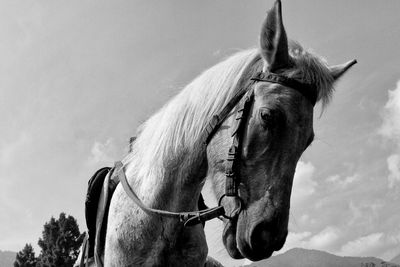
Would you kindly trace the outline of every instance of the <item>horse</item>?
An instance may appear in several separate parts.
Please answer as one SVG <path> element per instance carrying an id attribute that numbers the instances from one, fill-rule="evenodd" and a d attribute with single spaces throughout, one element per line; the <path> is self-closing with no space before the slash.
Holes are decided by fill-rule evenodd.
<path id="1" fill-rule="evenodd" d="M 208 251 L 204 230 L 201 224 L 186 226 L 176 218 L 148 212 L 144 207 L 171 212 L 196 211 L 199 197 L 206 179 L 211 181 L 214 195 L 224 211 L 222 241 L 231 258 L 240 259 L 245 258 L 256 261 L 270 257 L 274 251 L 281 249 L 287 237 L 291 191 L 296 165 L 301 155 L 314 140 L 313 115 L 315 103 L 320 103 L 324 109 L 332 97 L 334 83 L 357 61 L 353 60 L 340 65 L 330 66 L 320 57 L 306 50 L 297 42 L 288 40 L 282 21 L 281 0 L 276 0 L 262 25 L 258 48 L 239 52 L 205 71 L 190 83 L 141 126 L 130 153 L 123 159 L 121 169 L 128 185 L 143 205 L 139 205 L 129 197 L 124 186 L 119 184 L 114 191 L 109 208 L 106 239 L 103 258 L 105 266 L 202 266 L 206 264 Z"/>

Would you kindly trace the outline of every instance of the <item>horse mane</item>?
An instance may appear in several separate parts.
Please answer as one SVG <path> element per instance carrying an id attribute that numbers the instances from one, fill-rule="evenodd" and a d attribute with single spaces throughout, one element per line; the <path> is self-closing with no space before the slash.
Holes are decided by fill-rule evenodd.
<path id="1" fill-rule="evenodd" d="M 126 166 L 126 172 L 128 177 L 135 175 L 141 177 L 152 177 L 157 176 L 162 179 L 170 161 L 185 154 L 192 154 L 199 150 L 196 146 L 203 130 L 213 115 L 218 113 L 233 96 L 241 90 L 247 90 L 247 86 L 242 86 L 243 82 L 249 81 L 253 73 L 261 70 L 262 61 L 259 51 L 255 49 L 249 49 L 237 53 L 207 70 L 196 78 L 143 124 L 139 128 L 137 139 L 133 145 L 132 150 L 123 161 Z M 305 50 L 297 42 L 289 42 L 289 52 L 293 68 L 286 70 L 283 74 L 315 85 L 319 88 L 318 101 L 322 102 L 323 107 L 329 102 L 333 89 L 333 78 L 326 63 L 320 58 Z"/>
<path id="2" fill-rule="evenodd" d="M 334 89 L 333 85 L 334 79 L 332 75 L 328 65 L 325 59 L 303 48 L 300 44 L 295 41 L 290 40 L 289 45 L 289 49 L 290 61 L 295 66 L 283 72 L 283 74 L 291 78 L 295 78 L 301 81 L 312 84 L 316 85 L 318 92 L 317 102 L 321 102 L 323 109 L 328 105 L 331 99 Z"/>

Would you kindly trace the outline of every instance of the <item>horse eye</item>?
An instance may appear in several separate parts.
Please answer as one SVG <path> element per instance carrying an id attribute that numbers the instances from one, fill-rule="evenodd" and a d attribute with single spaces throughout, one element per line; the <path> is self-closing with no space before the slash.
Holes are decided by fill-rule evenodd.
<path id="1" fill-rule="evenodd" d="M 279 124 L 283 116 L 283 114 L 277 110 L 273 110 L 265 108 L 261 108 L 263 109 L 260 109 L 260 117 L 265 128 L 266 127 L 267 128 L 275 126 Z"/>
<path id="2" fill-rule="evenodd" d="M 265 109 L 261 109 L 260 112 L 260 116 L 263 121 L 267 123 L 271 121 L 272 119 L 272 115 L 270 111 L 270 110 Z"/>

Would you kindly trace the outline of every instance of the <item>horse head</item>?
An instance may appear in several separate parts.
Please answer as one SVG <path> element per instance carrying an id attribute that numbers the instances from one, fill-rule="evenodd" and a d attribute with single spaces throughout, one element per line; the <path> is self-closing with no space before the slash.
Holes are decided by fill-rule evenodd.
<path id="1" fill-rule="evenodd" d="M 281 249 L 285 242 L 288 232 L 288 224 L 291 192 L 296 165 L 301 155 L 314 139 L 313 122 L 314 102 L 322 101 L 323 106 L 327 103 L 331 95 L 334 82 L 354 64 L 354 60 L 338 66 L 329 67 L 322 60 L 301 48 L 297 43 L 288 41 L 282 20 L 281 2 L 278 0 L 268 13 L 261 29 L 258 58 L 248 67 L 238 82 L 239 90 L 251 91 L 251 105 L 243 124 L 243 131 L 239 148 L 239 157 L 237 169 L 239 179 L 237 196 L 225 197 L 225 186 L 226 154 L 232 143 L 232 130 L 236 131 L 238 122 L 234 116 L 229 116 L 213 137 L 207 149 L 208 175 L 211 179 L 217 199 L 222 197 L 221 202 L 230 218 L 224 220 L 223 242 L 229 254 L 234 258 L 247 258 L 251 260 L 259 260 L 270 257 L 273 252 Z M 293 82 L 282 82 L 282 80 L 264 79 L 259 77 L 250 81 L 257 71 L 266 74 L 271 73 L 277 76 L 289 79 Z"/>

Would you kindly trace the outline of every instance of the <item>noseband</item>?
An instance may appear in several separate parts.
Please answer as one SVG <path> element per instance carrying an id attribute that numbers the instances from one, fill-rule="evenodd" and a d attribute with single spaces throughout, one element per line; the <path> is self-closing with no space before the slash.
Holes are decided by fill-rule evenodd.
<path id="1" fill-rule="evenodd" d="M 201 137 L 205 146 L 207 146 L 216 132 L 239 101 L 240 105 L 237 111 L 236 119 L 238 122 L 232 134 L 233 139 L 231 147 L 229 149 L 225 167 L 226 182 L 225 183 L 225 192 L 219 199 L 217 207 L 191 212 L 173 212 L 150 208 L 143 204 L 130 186 L 125 175 L 123 164 L 120 162 L 116 162 L 113 174 L 114 180 L 120 181 L 126 193 L 144 212 L 162 216 L 177 218 L 186 226 L 192 226 L 222 216 L 228 219 L 233 220 L 238 216 L 242 209 L 244 204 L 238 192 L 238 187 L 241 182 L 239 165 L 242 148 L 242 141 L 247 120 L 252 104 L 254 97 L 254 85 L 247 92 L 243 90 L 239 92 L 234 96 L 230 100 L 218 114 L 214 115 L 202 133 Z M 314 106 L 317 100 L 318 95 L 315 86 L 278 74 L 269 72 L 267 73 L 259 72 L 250 79 L 255 83 L 260 82 L 265 82 L 276 83 L 295 90 L 302 94 Z M 228 215 L 226 213 L 222 203 L 223 197 L 233 197 L 239 202 L 238 207 Z M 244 99 L 241 103 L 240 99 Z"/>

